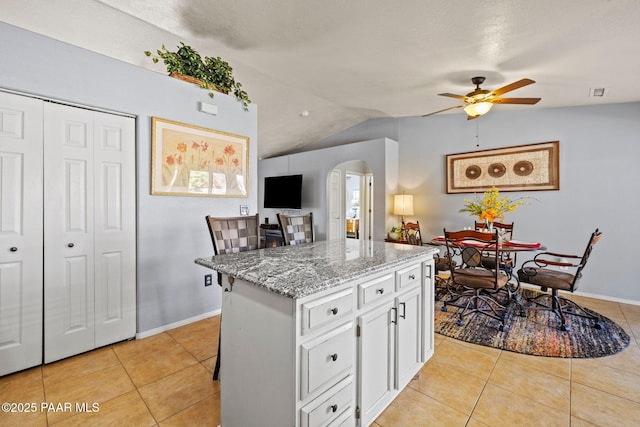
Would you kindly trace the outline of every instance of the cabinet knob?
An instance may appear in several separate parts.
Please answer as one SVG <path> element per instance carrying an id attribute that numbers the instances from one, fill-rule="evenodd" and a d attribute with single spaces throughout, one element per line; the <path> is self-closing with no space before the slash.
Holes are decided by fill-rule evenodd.
<path id="1" fill-rule="evenodd" d="M 10 252 L 17 252 L 18 248 L 16 247 L 12 247 L 8 250 L 10 250 Z"/>
<path id="2" fill-rule="evenodd" d="M 73 248 L 75 246 L 74 243 L 69 243 L 66 245 L 70 248 Z"/>
<path id="3" fill-rule="evenodd" d="M 378 288 L 376 292 L 380 294 L 383 294 L 384 292 L 384 288 L 380 288 L 379 290 Z"/>
<path id="4" fill-rule="evenodd" d="M 330 406 L 332 412 L 335 413 L 337 411 L 338 407 L 338 405 L 336 404 Z"/>
<path id="5" fill-rule="evenodd" d="M 338 357 L 337 353 L 335 353 L 330 356 L 330 358 L 333 360 L 331 361 L 336 361 Z"/>
<path id="6" fill-rule="evenodd" d="M 412 275 L 409 275 L 409 279 L 414 280 L 416 276 L 414 274 L 410 274 Z"/>
<path id="7" fill-rule="evenodd" d="M 334 316 L 335 315 L 338 313 L 338 309 L 337 307 L 332 309 L 331 308 L 331 312 Z"/>

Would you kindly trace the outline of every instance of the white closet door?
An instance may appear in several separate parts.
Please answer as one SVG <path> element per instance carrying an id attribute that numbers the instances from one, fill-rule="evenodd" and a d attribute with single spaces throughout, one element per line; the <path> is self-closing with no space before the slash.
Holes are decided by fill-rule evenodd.
<path id="1" fill-rule="evenodd" d="M 135 336 L 136 326 L 136 302 L 135 205 L 135 119 L 95 112 L 94 117 L 95 202 L 95 346 L 99 347 Z"/>
<path id="2" fill-rule="evenodd" d="M 42 363 L 42 240 L 43 236 L 42 219 L 42 101 L 0 92 L 0 375 L 28 368 Z"/>
<path id="3" fill-rule="evenodd" d="M 44 295 L 45 345 L 44 360 L 47 363 L 94 348 L 94 218 L 93 115 L 91 111 L 46 102 L 44 110 L 44 178 L 45 209 L 44 214 L 44 258 L 45 278 Z"/>

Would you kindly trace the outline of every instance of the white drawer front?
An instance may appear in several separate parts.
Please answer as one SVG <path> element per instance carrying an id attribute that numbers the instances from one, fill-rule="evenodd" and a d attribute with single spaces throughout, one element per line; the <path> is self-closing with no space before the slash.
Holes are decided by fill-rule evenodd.
<path id="1" fill-rule="evenodd" d="M 301 427 L 341 426 L 354 425 L 354 408 L 353 404 L 354 388 L 352 377 L 346 384 L 338 386 L 336 390 L 330 390 L 316 399 L 308 405 L 301 409 Z"/>
<path id="2" fill-rule="evenodd" d="M 413 286 L 421 283 L 421 276 L 422 272 L 420 263 L 412 266 L 396 271 L 396 290 L 401 290 L 407 289 Z"/>
<path id="3" fill-rule="evenodd" d="M 303 334 L 328 323 L 342 318 L 352 313 L 353 309 L 353 290 L 350 288 L 343 291 L 339 292 L 311 301 L 302 304 L 302 326 Z"/>
<path id="4" fill-rule="evenodd" d="M 355 333 L 351 322 L 301 346 L 301 399 L 304 399 L 311 394 L 329 386 L 352 373 L 355 341 Z"/>
<path id="5" fill-rule="evenodd" d="M 394 278 L 392 274 L 389 274 L 358 285 L 358 306 L 361 308 L 367 305 L 371 305 L 377 301 L 380 301 L 393 295 L 394 289 Z"/>

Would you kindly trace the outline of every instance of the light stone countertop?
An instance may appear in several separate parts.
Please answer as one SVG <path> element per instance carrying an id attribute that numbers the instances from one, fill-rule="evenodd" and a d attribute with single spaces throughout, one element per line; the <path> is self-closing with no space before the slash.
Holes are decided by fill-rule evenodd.
<path id="1" fill-rule="evenodd" d="M 195 263 L 201 265 L 291 298 L 300 298 L 341 285 L 359 277 L 386 270 L 404 262 L 437 253 L 437 249 L 432 247 L 350 239 L 322 241 L 306 244 L 263 249 L 196 259 Z"/>

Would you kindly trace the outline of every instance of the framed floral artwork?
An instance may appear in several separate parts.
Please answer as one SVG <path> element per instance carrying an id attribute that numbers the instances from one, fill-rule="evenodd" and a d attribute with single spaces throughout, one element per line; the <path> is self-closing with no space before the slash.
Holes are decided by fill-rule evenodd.
<path id="1" fill-rule="evenodd" d="M 151 192 L 155 195 L 175 195 L 221 197 L 248 197 L 248 161 L 249 141 L 248 137 L 177 122 L 152 116 L 152 165 Z"/>
<path id="2" fill-rule="evenodd" d="M 559 190 L 559 141 L 541 143 L 446 155 L 446 193 L 468 193 L 485 191 L 494 186 L 505 192 L 514 191 Z"/>

